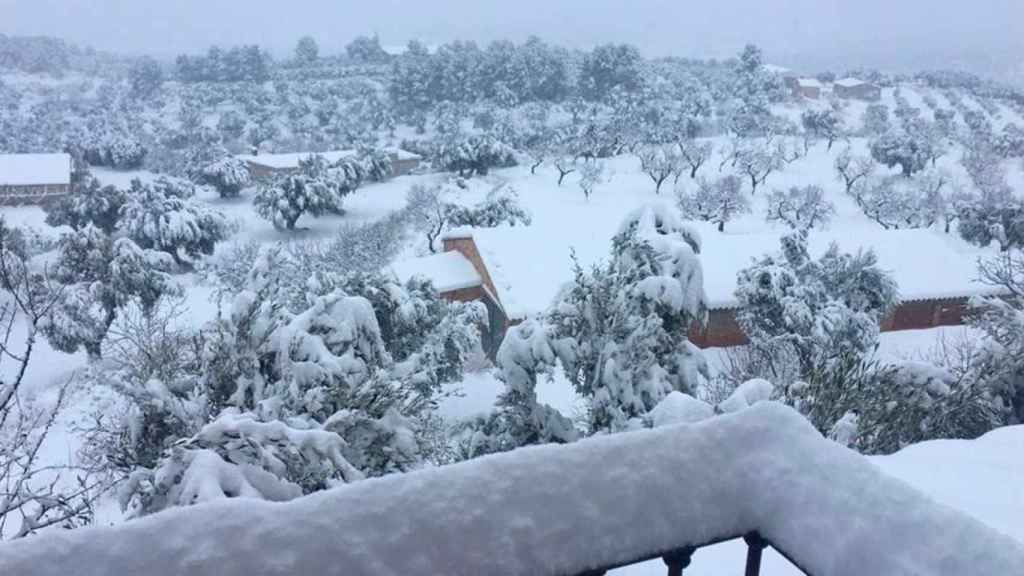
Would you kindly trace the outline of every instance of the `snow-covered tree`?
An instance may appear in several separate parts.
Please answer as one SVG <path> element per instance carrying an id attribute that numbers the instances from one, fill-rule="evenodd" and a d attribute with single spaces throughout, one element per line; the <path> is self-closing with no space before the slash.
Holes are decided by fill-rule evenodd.
<path id="1" fill-rule="evenodd" d="M 770 143 L 750 142 L 742 145 L 737 148 L 734 155 L 734 165 L 738 173 L 746 177 L 751 185 L 751 193 L 755 195 L 759 185 L 764 184 L 768 176 L 773 172 L 779 169 L 783 159 L 779 153 L 779 149 L 770 147 Z"/>
<path id="2" fill-rule="evenodd" d="M 310 36 L 303 36 L 297 43 L 294 52 L 294 59 L 299 65 L 306 66 L 316 63 L 319 57 L 319 47 L 315 39 Z"/>
<path id="3" fill-rule="evenodd" d="M 891 127 L 889 108 L 883 104 L 870 104 L 865 110 L 862 120 L 863 131 L 867 136 L 879 137 L 890 131 Z"/>
<path id="4" fill-rule="evenodd" d="M 661 187 L 669 178 L 678 179 L 678 175 L 682 169 L 682 159 L 675 144 L 645 146 L 636 153 L 641 163 L 641 168 L 644 173 L 649 176 L 655 185 L 656 193 L 660 194 Z"/>
<path id="5" fill-rule="evenodd" d="M 229 232 L 226 219 L 222 214 L 207 207 L 196 200 L 192 186 L 162 178 L 152 183 L 145 184 L 137 179 L 132 182 L 120 211 L 118 229 L 142 248 L 161 251 L 171 256 L 179 267 L 190 269 L 199 256 L 212 254 L 216 244 L 226 238 Z"/>
<path id="6" fill-rule="evenodd" d="M 949 210 L 947 192 L 951 187 L 952 177 L 942 169 L 926 169 L 911 177 L 891 176 L 864 179 L 855 189 L 854 196 L 866 215 L 886 229 L 917 228 L 927 228 L 939 221 L 944 220 Z"/>
<path id="7" fill-rule="evenodd" d="M 581 63 L 577 82 L 584 97 L 593 101 L 603 101 L 610 97 L 615 90 L 635 91 L 639 88 L 643 80 L 642 66 L 644 61 L 635 46 L 627 45 L 604 44 L 596 47 L 590 52 L 585 54 Z"/>
<path id="8" fill-rule="evenodd" d="M 714 148 L 712 142 L 706 142 L 698 143 L 695 138 L 681 138 L 677 143 L 679 147 L 681 158 L 689 169 L 690 179 L 696 179 L 699 169 L 712 157 Z"/>
<path id="9" fill-rule="evenodd" d="M 470 177 L 474 175 L 486 175 L 490 169 L 511 166 L 515 165 L 514 151 L 507 145 L 488 135 L 456 139 L 443 143 L 438 151 L 437 158 L 437 165 L 447 171 L 456 172 L 462 177 Z"/>
<path id="10" fill-rule="evenodd" d="M 914 134 L 904 130 L 892 129 L 871 141 L 870 146 L 871 155 L 878 162 L 891 168 L 898 165 L 904 177 L 908 177 L 923 169 L 932 157 L 933 153 L 932 143 L 918 134 Z"/>
<path id="11" fill-rule="evenodd" d="M 389 57 L 386 51 L 382 48 L 378 35 L 370 36 L 358 36 L 345 46 L 346 54 L 352 59 L 359 62 L 369 63 L 386 61 Z"/>
<path id="12" fill-rule="evenodd" d="M 415 185 L 409 191 L 407 200 L 409 212 L 415 226 L 419 227 L 426 235 L 429 249 L 434 253 L 436 239 L 447 229 L 461 226 L 483 228 L 491 228 L 504 224 L 511 226 L 531 224 L 531 216 L 519 203 L 515 190 L 510 185 L 501 185 L 494 187 L 483 201 L 472 207 L 467 207 L 447 201 L 449 191 L 442 185 L 427 186 L 423 185 Z"/>
<path id="13" fill-rule="evenodd" d="M 163 70 L 158 62 L 154 59 L 150 57 L 141 57 L 133 63 L 129 71 L 129 80 L 131 87 L 131 94 L 136 97 L 142 99 L 146 99 L 152 97 L 157 90 L 161 87 L 163 80 Z"/>
<path id="14" fill-rule="evenodd" d="M 692 190 L 682 188 L 677 193 L 677 199 L 679 207 L 684 217 L 717 223 L 719 231 L 724 231 L 725 224 L 739 215 L 750 212 L 750 200 L 743 191 L 741 179 L 735 175 L 728 175 L 715 180 L 709 180 L 703 177 L 698 179 L 696 188 Z"/>
<path id="15" fill-rule="evenodd" d="M 739 273 L 736 294 L 739 304 L 737 320 L 751 341 L 752 350 L 761 363 L 762 377 L 770 377 L 785 390 L 783 397 L 808 416 L 813 424 L 826 434 L 845 414 L 851 405 L 844 392 L 859 379 L 871 376 L 870 355 L 877 342 L 881 321 L 897 301 L 897 286 L 890 276 L 879 268 L 873 252 L 843 253 L 834 244 L 819 259 L 813 259 L 808 252 L 805 232 L 796 232 L 782 238 L 782 253 L 767 256 Z"/>
<path id="16" fill-rule="evenodd" d="M 252 201 L 259 216 L 271 221 L 276 227 L 294 231 L 297 220 L 304 214 L 318 216 L 341 210 L 342 198 L 354 189 L 349 187 L 348 177 L 343 177 L 330 168 L 322 156 L 315 155 L 299 161 L 299 169 L 297 173 L 284 175 L 260 186 Z"/>
<path id="17" fill-rule="evenodd" d="M 578 170 L 578 166 L 577 159 L 571 155 L 562 153 L 557 155 L 552 161 L 553 165 L 559 173 L 558 184 L 560 187 L 566 176 Z"/>
<path id="18" fill-rule="evenodd" d="M 843 136 L 843 122 L 840 113 L 835 109 L 830 107 L 822 110 L 806 110 L 801 115 L 801 123 L 806 133 L 814 138 L 822 139 L 827 142 L 827 150 L 831 151 L 832 147 L 836 140 Z"/>
<path id="19" fill-rule="evenodd" d="M 873 174 L 876 166 L 875 162 L 870 158 L 854 155 L 851 149 L 847 147 L 837 156 L 834 165 L 837 174 L 844 184 L 847 195 L 853 195 L 855 188 L 859 182 Z"/>
<path id="20" fill-rule="evenodd" d="M 166 273 L 173 265 L 171 260 L 165 253 L 141 248 L 128 238 L 113 238 L 91 225 L 87 225 L 79 230 L 63 235 L 58 245 L 58 257 L 53 274 L 54 279 L 62 285 L 60 295 L 40 325 L 41 330 L 55 349 L 70 353 L 83 349 L 93 358 L 101 357 L 102 345 L 112 324 L 124 307 L 134 303 L 146 311 L 152 310 L 163 296 L 176 293 L 178 289 Z"/>
<path id="21" fill-rule="evenodd" d="M 794 230 L 807 230 L 826 226 L 835 213 L 835 206 L 825 198 L 823 189 L 819 186 L 810 185 L 802 187 L 792 187 L 785 191 L 776 189 L 768 197 L 768 206 L 766 214 L 767 221 L 781 223 Z"/>
<path id="22" fill-rule="evenodd" d="M 960 236 L 969 242 L 981 246 L 987 246 L 995 242 L 1003 252 L 1024 247 L 1024 204 L 1019 200 L 1011 198 L 1000 200 L 980 198 L 964 203 L 958 215 Z"/>
<path id="23" fill-rule="evenodd" d="M 37 402 L 25 393 L 35 366 L 42 360 L 35 352 L 39 349 L 36 340 L 45 318 L 60 296 L 59 290 L 51 289 L 50 280 L 30 261 L 40 253 L 22 230 L 11 228 L 0 218 L 0 316 L 0 325 L 7 336 L 0 343 L 0 361 L 4 375 L 0 380 L 0 511 L 0 541 L 21 538 L 53 526 L 69 529 L 88 524 L 93 520 L 93 510 L 105 487 L 104 480 L 76 463 L 60 465 L 45 457 L 45 445 L 70 397 L 70 383 L 59 384 L 50 388 L 55 395 L 55 401 Z"/>
<path id="24" fill-rule="evenodd" d="M 202 168 L 201 175 L 204 182 L 216 188 L 222 198 L 237 197 L 242 189 L 251 183 L 250 173 L 245 162 L 233 156 L 226 156 Z"/>
<path id="25" fill-rule="evenodd" d="M 605 170 L 604 163 L 598 159 L 592 159 L 581 162 L 578 169 L 580 176 L 578 181 L 578 185 L 584 194 L 585 198 L 589 199 L 594 190 L 597 186 L 605 181 Z"/>
<path id="26" fill-rule="evenodd" d="M 126 199 L 125 192 L 112 186 L 102 186 L 96 178 L 90 176 L 73 185 L 71 193 L 62 197 L 56 202 L 44 204 L 46 223 L 52 226 L 68 226 L 78 231 L 88 225 L 94 226 L 108 234 L 113 233 L 118 223 L 120 210 Z"/>

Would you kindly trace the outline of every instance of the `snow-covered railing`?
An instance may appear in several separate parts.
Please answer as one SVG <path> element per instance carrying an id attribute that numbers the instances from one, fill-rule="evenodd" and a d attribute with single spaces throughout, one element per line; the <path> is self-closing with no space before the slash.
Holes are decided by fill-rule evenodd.
<path id="1" fill-rule="evenodd" d="M 0 574 L 26 576 L 119 574 L 252 576 L 269 575 L 563 575 L 603 573 L 604 569 L 666 555 L 678 575 L 688 549 L 735 536 L 750 535 L 755 556 L 763 544 L 775 545 L 802 569 L 817 576 L 861 576 L 866 574 L 991 575 L 1021 574 L 1024 550 L 1016 541 L 959 512 L 936 503 L 899 480 L 887 476 L 861 456 L 821 437 L 801 416 L 780 405 L 765 403 L 699 423 L 594 438 L 570 445 L 529 448 L 454 465 L 361 482 L 284 503 L 234 499 L 167 512 L 115 526 L 46 534 L 0 546 Z"/>

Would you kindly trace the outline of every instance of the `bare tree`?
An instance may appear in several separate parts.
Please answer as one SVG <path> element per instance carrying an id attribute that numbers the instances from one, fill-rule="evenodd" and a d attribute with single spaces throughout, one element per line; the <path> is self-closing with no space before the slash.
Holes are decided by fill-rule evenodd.
<path id="1" fill-rule="evenodd" d="M 577 163 L 575 158 L 566 154 L 560 154 L 554 159 L 553 163 L 555 167 L 559 172 L 558 185 L 561 186 L 565 177 L 570 174 L 576 171 L 577 167 Z"/>
<path id="2" fill-rule="evenodd" d="M 698 143 L 694 138 L 683 138 L 678 143 L 682 159 L 690 169 L 689 174 L 691 179 L 695 179 L 700 168 L 712 157 L 713 151 L 713 146 L 711 142 Z"/>
<path id="3" fill-rule="evenodd" d="M 33 357 L 39 326 L 61 295 L 56 283 L 50 283 L 45 273 L 33 272 L 27 247 L 18 231 L 10 229 L 0 219 L 0 288 L 3 298 L 0 308 L 0 364 L 13 363 L 13 368 L 2 370 L 9 377 L 0 377 L 0 540 L 22 538 L 50 526 L 76 527 L 91 522 L 93 506 L 102 491 L 103 484 L 86 472 L 69 464 L 44 463 L 41 451 L 67 395 L 70 381 L 61 385 L 55 405 L 43 409 L 23 401 L 20 393 L 26 382 L 26 374 Z"/>
<path id="4" fill-rule="evenodd" d="M 649 176 L 656 186 L 656 194 L 660 194 L 660 189 L 665 181 L 675 176 L 677 181 L 681 168 L 681 158 L 674 145 L 655 145 L 642 148 L 637 154 L 640 160 L 642 171 Z"/>
<path id="5" fill-rule="evenodd" d="M 858 156 L 854 156 L 851 149 L 847 146 L 838 156 L 835 161 L 834 165 L 839 177 L 844 183 L 846 193 L 852 195 L 855 187 L 859 181 L 873 174 L 876 164 L 871 158 Z"/>
<path id="6" fill-rule="evenodd" d="M 605 171 L 603 163 L 595 159 L 586 161 L 580 166 L 580 178 L 578 184 L 587 199 L 589 199 L 595 187 L 605 181 Z"/>
<path id="7" fill-rule="evenodd" d="M 709 181 L 703 178 L 699 179 L 697 189 L 691 192 L 681 190 L 677 192 L 679 207 L 685 217 L 716 223 L 720 232 L 724 231 L 725 224 L 736 216 L 750 211 L 750 200 L 742 191 L 742 181 L 737 175 L 728 175 L 717 180 Z"/>

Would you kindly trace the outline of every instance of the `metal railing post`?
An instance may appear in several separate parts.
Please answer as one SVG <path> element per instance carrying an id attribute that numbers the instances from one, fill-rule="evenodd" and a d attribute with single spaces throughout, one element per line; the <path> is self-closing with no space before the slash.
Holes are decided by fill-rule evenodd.
<path id="1" fill-rule="evenodd" d="M 672 552 L 663 556 L 662 558 L 668 569 L 667 576 L 682 576 L 684 570 L 691 562 L 693 553 L 695 552 L 695 548 L 691 547 L 686 547 Z"/>
<path id="2" fill-rule="evenodd" d="M 745 576 L 760 576 L 760 568 L 763 549 L 766 547 L 766 544 L 757 532 L 753 532 L 744 536 L 744 540 L 748 546 L 747 557 L 745 571 Z"/>

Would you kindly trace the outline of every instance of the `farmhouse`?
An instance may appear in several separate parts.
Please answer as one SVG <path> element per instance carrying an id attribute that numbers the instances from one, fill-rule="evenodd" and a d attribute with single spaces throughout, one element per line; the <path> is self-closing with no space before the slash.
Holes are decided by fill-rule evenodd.
<path id="1" fill-rule="evenodd" d="M 414 278 L 429 279 L 444 299 L 455 302 L 479 301 L 486 306 L 488 314 L 488 325 L 482 327 L 483 350 L 493 358 L 508 327 L 515 322 L 509 319 L 496 295 L 495 286 L 470 233 L 456 231 L 446 235 L 443 239 L 444 251 L 434 255 L 402 261 L 392 265 L 390 271 L 393 277 L 402 283 Z"/>
<path id="2" fill-rule="evenodd" d="M 67 195 L 70 190 L 72 166 L 71 156 L 65 153 L 53 154 L 0 154 L 0 205 L 42 204 Z"/>
<path id="3" fill-rule="evenodd" d="M 569 246 L 537 252 L 522 249 L 521 228 L 460 229 L 444 237 L 445 253 L 395 265 L 396 275 L 403 280 L 417 274 L 430 278 L 444 297 L 454 301 L 481 300 L 492 313 L 485 349 L 494 354 L 506 330 L 530 316 L 543 312 L 572 276 Z M 844 251 L 874 250 L 881 268 L 892 274 L 899 287 L 901 303 L 880 327 L 884 332 L 961 325 L 970 296 L 991 292 L 976 282 L 976 252 L 961 252 L 959 247 L 941 234 L 928 230 L 880 230 L 866 228 L 842 233 L 828 231 L 812 233 L 808 245 L 813 255 L 822 254 L 833 241 Z M 738 271 L 779 246 L 779 234 L 727 235 L 696 225 L 706 239 L 701 255 L 708 312 L 707 322 L 691 329 L 691 340 L 701 348 L 740 346 L 748 341 L 736 318 L 736 280 Z M 602 253 L 586 252 L 588 244 L 576 246 L 584 260 L 604 258 Z"/>
<path id="4" fill-rule="evenodd" d="M 355 150 L 336 150 L 338 151 L 271 154 L 238 155 L 238 158 L 246 162 L 254 179 L 259 180 L 268 179 L 280 174 L 286 174 L 297 170 L 300 161 L 315 155 L 323 157 L 330 165 L 345 159 L 355 159 L 360 154 Z M 390 159 L 393 176 L 401 176 L 409 173 L 419 166 L 421 157 L 416 154 L 396 148 L 388 148 L 384 150 Z"/>
<path id="5" fill-rule="evenodd" d="M 823 87 L 822 83 L 816 79 L 811 78 L 786 76 L 784 80 L 794 97 L 798 98 L 819 99 L 822 93 Z"/>
<path id="6" fill-rule="evenodd" d="M 855 99 L 869 101 L 877 101 L 881 99 L 881 90 L 879 86 L 856 78 L 845 78 L 834 82 L 834 94 L 838 97 L 846 99 Z"/>

